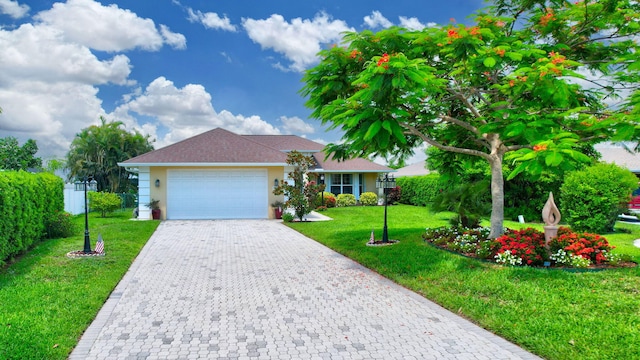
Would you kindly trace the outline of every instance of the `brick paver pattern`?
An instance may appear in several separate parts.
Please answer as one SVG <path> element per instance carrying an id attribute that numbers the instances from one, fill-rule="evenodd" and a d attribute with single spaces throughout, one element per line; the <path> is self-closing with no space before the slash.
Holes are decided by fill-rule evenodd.
<path id="1" fill-rule="evenodd" d="M 533 359 L 537 357 L 344 257 L 276 221 L 264 220 L 214 220 L 208 221 L 163 221 L 82 338 L 69 359 L 418 359 Z M 363 234 L 363 247 L 370 234 Z M 104 239 L 108 257 L 108 239 Z"/>

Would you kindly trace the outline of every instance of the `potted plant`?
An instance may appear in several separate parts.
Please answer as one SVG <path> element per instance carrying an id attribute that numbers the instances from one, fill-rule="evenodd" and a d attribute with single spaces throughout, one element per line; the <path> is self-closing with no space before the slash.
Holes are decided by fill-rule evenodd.
<path id="1" fill-rule="evenodd" d="M 284 203 L 280 201 L 276 201 L 270 205 L 274 208 L 275 217 L 276 219 L 280 219 L 282 218 L 283 210 Z"/>
<path id="2" fill-rule="evenodd" d="M 161 210 L 159 206 L 159 200 L 156 200 L 152 198 L 150 202 L 145 205 L 151 209 L 152 217 L 155 220 L 159 220 L 161 217 Z"/>

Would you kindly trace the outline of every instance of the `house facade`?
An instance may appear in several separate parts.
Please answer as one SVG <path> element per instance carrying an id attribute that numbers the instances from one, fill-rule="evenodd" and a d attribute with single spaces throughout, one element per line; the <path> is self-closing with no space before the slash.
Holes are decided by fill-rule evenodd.
<path id="1" fill-rule="evenodd" d="M 239 135 L 221 128 L 217 128 L 169 146 L 136 157 L 118 164 L 138 174 L 139 219 L 151 218 L 151 210 L 146 204 L 158 199 L 162 219 L 265 219 L 274 217 L 274 212 L 270 204 L 285 198 L 273 194 L 273 188 L 287 179 L 288 174 L 292 169 L 286 162 L 288 152 L 295 150 L 314 158 L 317 164 L 309 171 L 318 174 L 327 191 L 336 194 L 347 193 L 354 194 L 358 200 L 361 193 L 369 191 L 376 192 L 375 181 L 379 174 L 393 170 L 365 159 L 354 159 L 341 162 L 325 159 L 324 145 L 293 135 Z"/>

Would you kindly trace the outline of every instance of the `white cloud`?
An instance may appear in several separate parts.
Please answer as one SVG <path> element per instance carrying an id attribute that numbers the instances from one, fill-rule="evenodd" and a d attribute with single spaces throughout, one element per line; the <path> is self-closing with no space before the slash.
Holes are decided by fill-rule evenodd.
<path id="1" fill-rule="evenodd" d="M 104 113 L 101 100 L 97 96 L 97 85 L 110 84 L 128 85 L 132 81 L 128 79 L 131 69 L 128 56 L 116 55 L 110 59 L 100 60 L 85 47 L 75 43 L 66 42 L 61 31 L 52 27 L 28 24 L 23 24 L 19 28 L 9 31 L 0 29 L 0 78 L 0 103 L 4 111 L 0 116 L 0 129 L 5 136 L 14 136 L 22 141 L 31 138 L 36 140 L 41 153 L 58 156 L 62 156 L 68 151 L 70 142 L 79 130 L 98 121 L 99 115 Z"/>
<path id="2" fill-rule="evenodd" d="M 12 0 L 0 0 L 0 13 L 5 14 L 17 19 L 24 17 L 28 13 L 30 9 L 28 5 L 20 4 L 16 1 Z"/>
<path id="3" fill-rule="evenodd" d="M 188 84 L 181 88 L 175 86 L 173 82 L 163 77 L 159 77 L 150 83 L 143 92 L 128 94 L 129 101 L 116 109 L 113 115 L 126 124 L 158 139 L 156 143 L 156 148 L 162 147 L 214 128 L 219 127 L 241 134 L 280 134 L 280 131 L 257 116 L 251 116 L 235 115 L 225 110 L 217 114 L 211 103 L 211 96 L 202 85 Z M 132 113 L 158 119 L 161 126 L 168 130 L 165 136 L 158 133 L 158 127 L 153 125 L 140 126 L 136 121 Z"/>
<path id="4" fill-rule="evenodd" d="M 411 30 L 421 30 L 425 28 L 426 27 L 431 27 L 437 25 L 434 23 L 427 23 L 426 25 L 420 22 L 417 18 L 413 17 L 409 18 L 402 16 L 399 17 L 400 22 L 400 26 Z"/>
<path id="5" fill-rule="evenodd" d="M 100 61 L 85 47 L 72 43 L 65 42 L 60 31 L 49 27 L 35 26 L 27 23 L 14 30 L 10 31 L 0 30 L 0 84 L 7 85 L 8 83 L 21 82 L 29 80 L 38 81 L 52 81 L 75 82 L 83 84 L 103 84 L 107 83 L 126 84 L 131 68 L 128 57 L 119 54 L 108 60 Z"/>
<path id="6" fill-rule="evenodd" d="M 160 49 L 166 40 L 173 46 L 181 46 L 180 42 L 176 40 L 179 34 L 172 34 L 165 37 L 157 30 L 153 20 L 141 18 L 129 10 L 121 9 L 115 4 L 105 6 L 92 0 L 69 0 L 65 3 L 55 3 L 51 9 L 38 13 L 34 18 L 43 24 L 61 30 L 65 38 L 71 42 L 75 42 L 93 49 L 105 51 L 120 51 L 137 48 L 154 51 Z"/>
<path id="7" fill-rule="evenodd" d="M 202 24 L 207 28 L 224 30 L 234 32 L 237 30 L 235 25 L 231 24 L 230 20 L 227 16 L 221 17 L 215 12 L 211 12 L 203 13 L 199 11 L 195 11 L 191 8 L 187 8 L 188 14 L 188 20 L 192 22 L 197 22 Z"/>
<path id="8" fill-rule="evenodd" d="M 379 27 L 386 28 L 393 26 L 393 23 L 386 18 L 378 11 L 372 11 L 372 14 L 364 17 L 364 21 L 367 26 L 372 29 L 379 28 Z"/>
<path id="9" fill-rule="evenodd" d="M 161 24 L 160 27 L 161 34 L 165 42 L 175 49 L 186 49 L 186 37 L 179 33 L 171 32 L 169 28 L 165 25 Z"/>
<path id="10" fill-rule="evenodd" d="M 0 102 L 3 108 L 3 112 L 0 116 L 0 129 L 4 136 L 13 136 L 23 142 L 30 138 L 36 140 L 41 153 L 61 157 L 67 152 L 71 141 L 79 130 L 99 121 L 99 116 L 104 113 L 100 100 L 96 97 L 98 89 L 90 85 L 68 82 L 45 82 L 30 80 L 25 80 L 10 88 L 0 87 Z"/>
<path id="11" fill-rule="evenodd" d="M 232 63 L 233 61 L 230 55 L 227 53 L 223 51 L 224 52 L 220 52 L 220 55 L 225 59 L 227 63 Z"/>
<path id="12" fill-rule="evenodd" d="M 312 125 L 305 122 L 301 118 L 297 117 L 291 117 L 281 116 L 280 120 L 283 124 L 283 130 L 288 134 L 304 134 L 313 133 L 316 131 Z"/>
<path id="13" fill-rule="evenodd" d="M 341 33 L 348 31 L 354 31 L 354 29 L 347 26 L 346 22 L 339 20 L 333 20 L 325 13 L 319 13 L 312 20 L 296 18 L 288 22 L 280 15 L 275 14 L 267 19 L 260 20 L 252 19 L 243 19 L 243 25 L 249 37 L 256 43 L 260 44 L 263 49 L 271 49 L 283 55 L 292 62 L 288 69 L 296 71 L 302 71 L 317 61 L 317 54 L 321 49 L 321 44 L 336 43 L 340 41 L 342 37 Z"/>

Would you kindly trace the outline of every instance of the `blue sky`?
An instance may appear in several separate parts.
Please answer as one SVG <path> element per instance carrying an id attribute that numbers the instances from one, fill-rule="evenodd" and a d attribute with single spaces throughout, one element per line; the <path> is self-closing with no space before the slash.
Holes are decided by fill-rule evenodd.
<path id="1" fill-rule="evenodd" d="M 308 118 L 310 113 L 299 93 L 303 71 L 317 64 L 316 52 L 339 42 L 343 31 L 379 30 L 392 25 L 419 28 L 433 24 L 446 24 L 452 18 L 464 23 L 472 13 L 486 4 L 479 0 L 421 1 L 303 1 L 121 0 L 71 0 L 58 2 L 39 0 L 0 0 L 0 108 L 0 137 L 15 136 L 22 142 L 30 138 L 36 140 L 40 150 L 38 155 L 46 159 L 65 155 L 75 134 L 87 126 L 98 123 L 101 115 L 110 120 L 122 121 L 128 130 L 135 129 L 156 139 L 155 147 L 159 148 L 216 127 L 222 127 L 240 134 L 294 134 L 324 143 L 339 141 L 340 133 L 336 131 L 327 132 L 318 120 Z"/>

